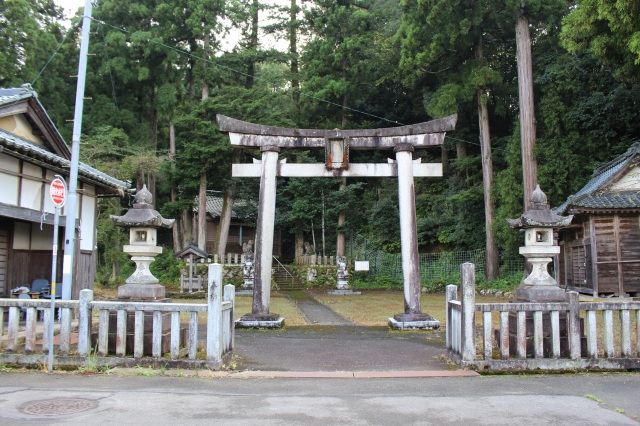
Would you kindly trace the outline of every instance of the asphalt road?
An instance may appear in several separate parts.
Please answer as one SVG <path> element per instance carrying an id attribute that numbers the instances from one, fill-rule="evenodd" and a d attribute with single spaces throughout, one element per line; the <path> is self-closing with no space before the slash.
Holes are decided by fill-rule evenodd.
<path id="1" fill-rule="evenodd" d="M 146 377 L 146 370 L 131 369 L 126 377 L 120 374 L 84 376 L 76 374 L 49 374 L 38 372 L 0 372 L 0 424 L 20 425 L 25 424 L 54 425 L 80 424 L 103 425 L 129 424 L 146 425 L 194 425 L 199 424 L 260 425 L 401 425 L 459 424 L 478 425 L 560 424 L 565 425 L 635 425 L 640 415 L 640 374 L 586 374 L 535 376 L 495 376 L 452 378 L 394 379 L 257 379 L 186 377 L 166 377 L 169 373 L 180 376 L 188 372 L 161 372 L 162 376 Z M 80 409 L 85 411 L 63 414 Z"/>

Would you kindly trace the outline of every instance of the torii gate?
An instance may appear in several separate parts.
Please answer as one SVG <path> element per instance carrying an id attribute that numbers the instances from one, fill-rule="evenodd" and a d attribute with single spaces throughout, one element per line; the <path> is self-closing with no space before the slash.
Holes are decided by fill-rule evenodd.
<path id="1" fill-rule="evenodd" d="M 297 129 L 274 127 L 245 122 L 221 115 L 216 115 L 220 132 L 229 133 L 231 144 L 239 147 L 260 148 L 262 155 L 261 161 L 255 159 L 253 164 L 232 164 L 232 177 L 261 177 L 255 248 L 255 276 L 252 313 L 242 316 L 241 325 L 278 328 L 284 320 L 276 314 L 269 313 L 277 177 L 398 177 L 398 183 L 404 299 L 404 313 L 395 315 L 389 322 L 393 328 L 438 328 L 440 322 L 421 312 L 420 291 L 420 273 L 415 206 L 414 177 L 441 177 L 443 173 L 441 163 L 421 163 L 420 159 L 413 160 L 413 150 L 435 147 L 443 144 L 446 132 L 455 130 L 457 115 L 412 125 L 391 128 L 343 130 Z M 325 164 L 289 164 L 277 161 L 280 149 L 315 149 L 325 149 Z M 395 161 L 391 160 L 387 163 L 349 163 L 349 150 L 391 150 L 395 152 Z"/>

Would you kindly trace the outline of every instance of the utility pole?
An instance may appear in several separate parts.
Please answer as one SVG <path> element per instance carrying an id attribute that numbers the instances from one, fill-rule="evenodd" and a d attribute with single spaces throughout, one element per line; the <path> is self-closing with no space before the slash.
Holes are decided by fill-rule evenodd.
<path id="1" fill-rule="evenodd" d="M 73 279 L 73 274 L 75 263 L 75 252 L 77 197 L 77 186 L 80 142 L 82 127 L 82 121 L 86 74 L 92 7 L 91 0 L 85 0 L 83 16 L 82 33 L 78 71 L 72 142 L 68 198 L 66 206 L 65 236 L 63 266 L 63 277 L 61 297 L 66 300 L 71 300 Z"/>

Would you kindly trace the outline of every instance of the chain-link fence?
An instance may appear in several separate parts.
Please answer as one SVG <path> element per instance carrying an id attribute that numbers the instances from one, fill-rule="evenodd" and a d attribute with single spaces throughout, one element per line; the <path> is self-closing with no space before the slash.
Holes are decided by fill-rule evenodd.
<path id="1" fill-rule="evenodd" d="M 481 249 L 476 250 L 433 253 L 423 253 L 419 255 L 421 278 L 421 283 L 458 283 L 460 276 L 460 264 L 467 262 L 475 263 L 476 277 L 477 281 L 484 281 L 485 261 L 485 251 Z M 349 238 L 347 249 L 348 257 L 353 260 L 369 260 L 370 274 L 374 276 L 383 276 L 402 281 L 402 256 L 398 253 L 388 253 L 374 247 L 365 237 L 354 235 Z M 524 269 L 524 258 L 501 260 L 500 271 L 501 278 L 521 273 Z"/>

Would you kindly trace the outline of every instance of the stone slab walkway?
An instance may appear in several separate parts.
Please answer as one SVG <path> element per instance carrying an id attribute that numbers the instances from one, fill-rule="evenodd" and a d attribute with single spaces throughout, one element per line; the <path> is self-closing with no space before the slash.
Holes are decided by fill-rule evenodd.
<path id="1" fill-rule="evenodd" d="M 303 290 L 299 291 L 295 291 L 287 292 L 287 296 L 296 304 L 299 310 L 303 313 L 309 324 L 314 325 L 333 325 L 337 326 L 344 325 L 354 325 L 353 323 L 338 314 L 326 306 L 320 303 Z"/>

